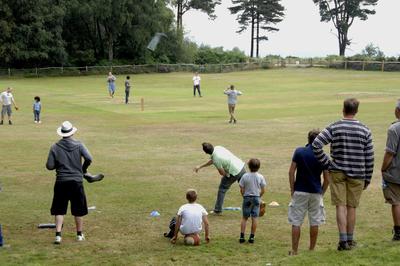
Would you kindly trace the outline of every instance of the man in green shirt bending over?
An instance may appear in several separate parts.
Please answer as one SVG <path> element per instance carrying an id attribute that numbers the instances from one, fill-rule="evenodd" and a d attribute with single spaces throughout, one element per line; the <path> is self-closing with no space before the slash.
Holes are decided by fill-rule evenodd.
<path id="1" fill-rule="evenodd" d="M 225 194 L 233 183 L 236 181 L 239 182 L 242 176 L 246 173 L 245 168 L 245 163 L 225 148 L 221 146 L 215 146 L 215 148 L 212 144 L 204 142 L 206 143 L 202 143 L 203 151 L 207 154 L 211 155 L 210 160 L 201 165 L 195 167 L 194 170 L 196 173 L 202 168 L 207 167 L 213 164 L 217 169 L 220 175 L 222 176 L 218 191 L 215 207 L 212 213 L 217 214 L 221 214 L 224 200 Z"/>

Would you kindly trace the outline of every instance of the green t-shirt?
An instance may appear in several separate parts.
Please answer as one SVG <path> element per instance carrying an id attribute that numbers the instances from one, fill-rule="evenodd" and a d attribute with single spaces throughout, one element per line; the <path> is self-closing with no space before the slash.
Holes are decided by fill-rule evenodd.
<path id="1" fill-rule="evenodd" d="M 225 172 L 231 174 L 229 175 L 235 176 L 240 173 L 240 172 L 243 168 L 245 164 L 245 163 L 225 148 L 221 146 L 215 146 L 211 158 L 215 167 L 219 169 L 224 169 Z"/>

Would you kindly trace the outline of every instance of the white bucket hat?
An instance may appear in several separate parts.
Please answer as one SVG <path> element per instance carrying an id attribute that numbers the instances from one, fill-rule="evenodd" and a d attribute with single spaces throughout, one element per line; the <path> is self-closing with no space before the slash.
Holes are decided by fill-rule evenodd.
<path id="1" fill-rule="evenodd" d="M 57 134 L 62 137 L 69 137 L 73 135 L 77 130 L 77 128 L 72 126 L 72 124 L 68 121 L 64 121 L 61 126 L 57 130 Z"/>

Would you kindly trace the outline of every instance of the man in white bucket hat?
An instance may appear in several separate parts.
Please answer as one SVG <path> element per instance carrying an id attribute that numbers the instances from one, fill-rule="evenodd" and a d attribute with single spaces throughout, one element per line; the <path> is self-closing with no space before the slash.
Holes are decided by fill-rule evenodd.
<path id="1" fill-rule="evenodd" d="M 50 150 L 46 166 L 47 170 L 56 170 L 56 180 L 54 188 L 54 195 L 50 213 L 55 216 L 56 228 L 56 233 L 55 244 L 61 244 L 61 232 L 65 214 L 66 214 L 69 200 L 71 203 L 71 214 L 75 217 L 75 221 L 77 234 L 76 241 L 82 241 L 86 239 L 82 233 L 83 221 L 82 217 L 88 213 L 86 198 L 83 185 L 83 177 L 92 161 L 92 157 L 84 144 L 72 138 L 77 129 L 69 121 L 65 121 L 57 130 L 57 134 L 63 138 L 53 145 Z M 83 166 L 81 161 L 82 157 L 84 159 Z"/>

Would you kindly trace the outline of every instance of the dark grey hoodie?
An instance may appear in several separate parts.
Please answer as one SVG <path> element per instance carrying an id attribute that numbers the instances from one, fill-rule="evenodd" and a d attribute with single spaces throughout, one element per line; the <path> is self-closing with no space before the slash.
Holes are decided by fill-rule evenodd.
<path id="1" fill-rule="evenodd" d="M 92 161 L 92 157 L 89 152 L 87 148 L 80 142 L 69 137 L 68 138 L 64 138 L 59 141 L 52 146 L 49 152 L 48 159 L 45 167 L 49 170 L 56 170 L 56 182 L 65 181 L 72 181 L 83 182 L 83 173 L 86 173 L 87 168 Z M 83 156 L 84 162 L 82 166 L 82 158 Z"/>

